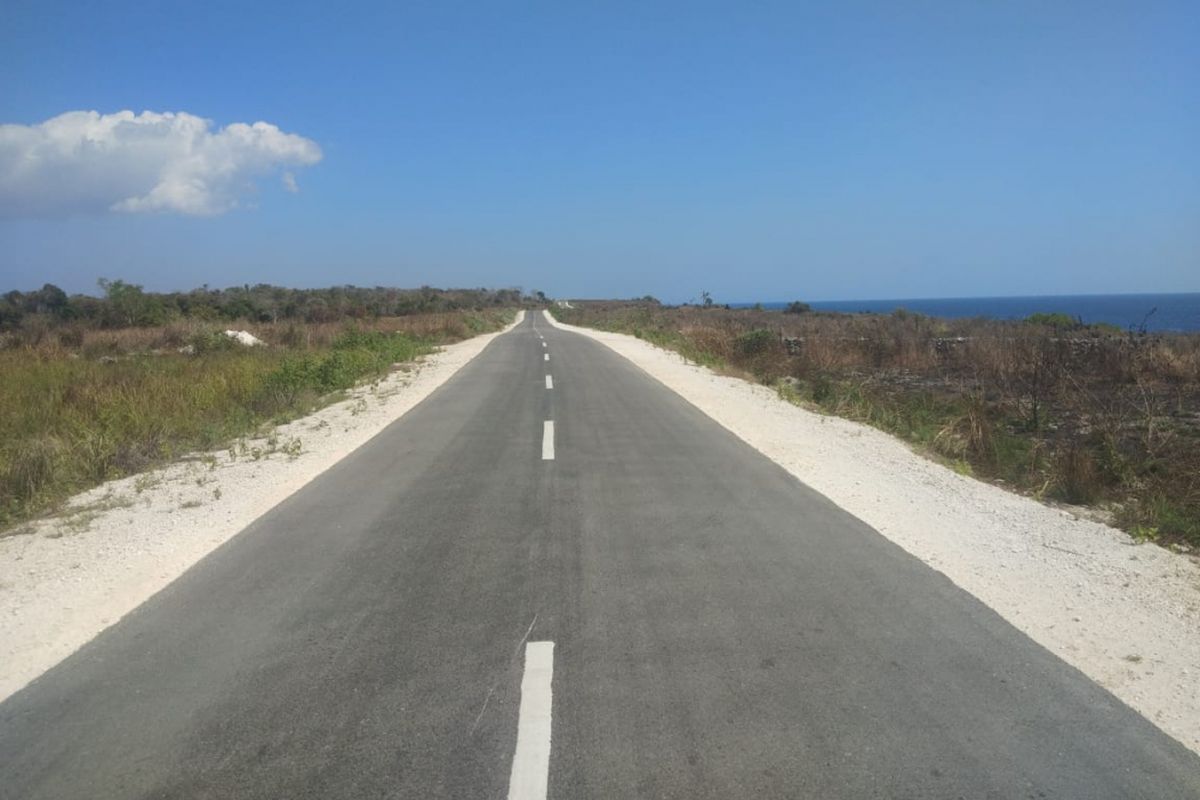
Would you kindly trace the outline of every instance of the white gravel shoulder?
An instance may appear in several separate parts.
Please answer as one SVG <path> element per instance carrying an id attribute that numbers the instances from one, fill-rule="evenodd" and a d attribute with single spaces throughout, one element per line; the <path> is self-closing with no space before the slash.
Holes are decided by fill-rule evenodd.
<path id="1" fill-rule="evenodd" d="M 151 472 L 111 482 L 71 499 L 66 514 L 34 523 L 30 532 L 0 538 L 0 701 L 19 690 L 182 574 L 187 568 L 402 416 L 482 351 L 495 338 L 520 323 L 525 313 L 520 311 L 516 321 L 502 332 L 478 336 L 446 347 L 422 360 L 410 371 L 397 371 L 378 384 L 353 390 L 347 399 L 280 427 L 271 438 L 246 440 L 232 449 L 196 455 Z"/>
<path id="2" fill-rule="evenodd" d="M 553 325 L 596 339 L 626 358 L 805 483 L 953 581 L 1046 648 L 1096 681 L 1192 750 L 1200 750 L 1200 562 L 1152 545 L 1138 545 L 1123 532 L 957 473 L 916 453 L 903 441 L 863 424 L 811 412 L 788 403 L 769 388 L 717 374 L 634 337 L 559 324 L 547 315 Z"/>

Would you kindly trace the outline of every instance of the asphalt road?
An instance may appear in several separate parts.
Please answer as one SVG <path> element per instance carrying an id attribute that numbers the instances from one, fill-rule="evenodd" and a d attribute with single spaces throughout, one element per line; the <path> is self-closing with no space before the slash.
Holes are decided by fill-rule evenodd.
<path id="1" fill-rule="evenodd" d="M 539 795 L 538 770 L 551 798 L 1199 798 L 1200 759 L 935 572 L 794 479 L 607 348 L 530 315 L 405 417 L 191 569 L 175 583 L 0 707 L 0 796 L 7 798 L 497 798 Z M 553 458 L 542 440 L 553 420 Z"/>

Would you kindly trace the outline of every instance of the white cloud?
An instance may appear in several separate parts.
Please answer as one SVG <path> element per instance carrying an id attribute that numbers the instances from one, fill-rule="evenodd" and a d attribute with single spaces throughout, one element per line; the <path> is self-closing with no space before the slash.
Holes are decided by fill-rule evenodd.
<path id="1" fill-rule="evenodd" d="M 300 190 L 294 175 L 291 171 L 285 171 L 282 176 L 282 183 L 286 191 L 293 193 L 298 193 Z"/>
<path id="2" fill-rule="evenodd" d="M 254 191 L 253 177 L 317 163 L 323 155 L 316 142 L 264 122 L 236 123 L 215 130 L 211 121 L 188 113 L 122 112 L 102 115 L 94 111 L 72 111 L 35 125 L 0 124 L 0 217 L 53 216 L 82 213 L 166 211 L 192 215 L 217 215 L 236 207 L 241 196 Z M 292 172 L 284 172 L 283 183 L 290 192 L 297 189 Z"/>

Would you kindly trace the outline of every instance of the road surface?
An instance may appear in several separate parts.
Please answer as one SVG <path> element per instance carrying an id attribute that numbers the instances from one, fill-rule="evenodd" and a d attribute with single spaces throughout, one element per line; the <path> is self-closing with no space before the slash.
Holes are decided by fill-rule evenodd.
<path id="1" fill-rule="evenodd" d="M 406 416 L 209 556 L 129 616 L 0 706 L 0 796 L 7 798 L 765 798 L 1200 798 L 1200 759 L 931 569 L 806 487 L 610 350 L 531 314 Z"/>

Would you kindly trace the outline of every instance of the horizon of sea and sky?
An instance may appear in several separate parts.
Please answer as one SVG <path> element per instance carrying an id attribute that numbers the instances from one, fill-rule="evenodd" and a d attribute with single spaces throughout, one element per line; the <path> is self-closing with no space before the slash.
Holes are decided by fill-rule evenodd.
<path id="1" fill-rule="evenodd" d="M 807 301 L 814 311 L 830 311 L 846 313 L 889 313 L 901 309 L 930 316 L 949 318 L 966 318 L 981 317 L 1004 320 L 1022 319 L 1036 313 L 1063 313 L 1082 320 L 1085 324 L 1107 323 L 1127 330 L 1157 332 L 1200 332 L 1200 293 L 1145 294 L 1016 296 L 1008 297 L 877 299 L 869 300 Z M 780 309 L 786 307 L 789 301 L 762 301 L 761 306 L 766 309 Z M 746 308 L 756 306 L 754 302 L 729 303 L 732 308 Z"/>

